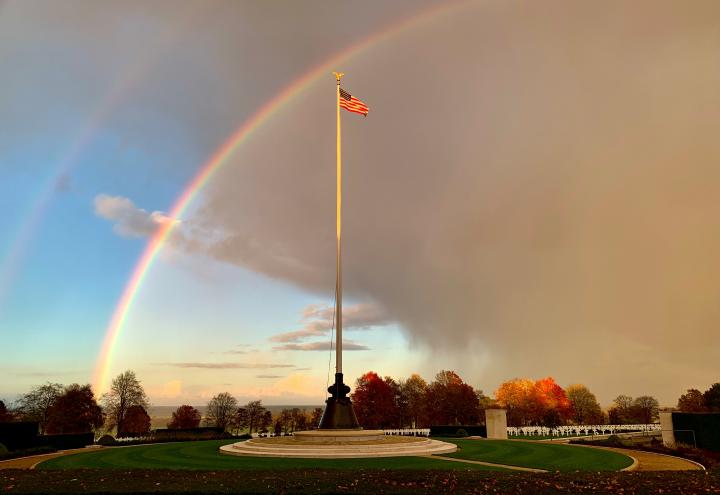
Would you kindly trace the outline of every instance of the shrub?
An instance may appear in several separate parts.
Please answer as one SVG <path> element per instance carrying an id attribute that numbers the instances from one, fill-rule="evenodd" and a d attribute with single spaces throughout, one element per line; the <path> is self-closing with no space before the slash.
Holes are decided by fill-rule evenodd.
<path id="1" fill-rule="evenodd" d="M 468 432 L 464 429 L 458 429 L 455 434 L 456 437 L 467 437 L 469 436 Z"/>
<path id="2" fill-rule="evenodd" d="M 0 455 L 3 455 L 8 453 L 8 449 L 1 443 L 0 444 Z"/>
<path id="3" fill-rule="evenodd" d="M 106 434 L 96 441 L 97 444 L 103 446 L 112 446 L 117 445 L 117 441 L 116 440 L 112 435 Z"/>

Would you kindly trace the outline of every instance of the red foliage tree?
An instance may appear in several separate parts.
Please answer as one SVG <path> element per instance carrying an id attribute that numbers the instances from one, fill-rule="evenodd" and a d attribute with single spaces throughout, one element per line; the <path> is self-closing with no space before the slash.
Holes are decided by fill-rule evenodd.
<path id="1" fill-rule="evenodd" d="M 67 387 L 63 393 L 54 402 L 48 412 L 48 420 L 45 432 L 52 434 L 71 433 L 85 433 L 101 427 L 104 422 L 104 416 L 102 410 L 96 401 L 90 385 L 73 384 Z"/>
<path id="2" fill-rule="evenodd" d="M 435 376 L 435 380 L 426 389 L 426 405 L 429 424 L 444 425 L 461 425 L 478 424 L 480 417 L 480 406 L 478 397 L 473 387 L 463 381 L 456 372 L 443 370 Z"/>
<path id="3" fill-rule="evenodd" d="M 127 436 L 134 437 L 147 435 L 150 431 L 151 419 L 146 410 L 141 405 L 133 405 L 128 408 L 122 423 L 123 427 L 123 431 L 118 433 L 118 437 Z"/>
<path id="4" fill-rule="evenodd" d="M 398 413 L 393 390 L 388 383 L 381 378 L 377 373 L 371 371 L 366 373 L 357 379 L 355 389 L 351 397 L 356 415 L 360 424 L 366 428 L 382 428 L 389 427 L 395 423 Z"/>
<path id="5" fill-rule="evenodd" d="M 167 424 L 168 429 L 173 429 L 198 428 L 201 420 L 201 413 L 195 408 L 189 405 L 182 405 L 172 413 L 172 417 L 171 422 Z"/>

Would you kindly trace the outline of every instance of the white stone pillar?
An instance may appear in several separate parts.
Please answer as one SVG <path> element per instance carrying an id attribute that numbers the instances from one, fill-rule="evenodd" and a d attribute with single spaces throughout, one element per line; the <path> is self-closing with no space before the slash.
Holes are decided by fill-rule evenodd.
<path id="1" fill-rule="evenodd" d="M 507 439 L 507 424 L 506 409 L 485 409 L 486 420 L 487 438 L 490 439 Z"/>
<path id="2" fill-rule="evenodd" d="M 664 410 L 659 412 L 661 430 L 663 443 L 665 447 L 672 448 L 676 448 L 676 443 L 674 435 L 674 431 L 672 417 L 672 410 Z"/>

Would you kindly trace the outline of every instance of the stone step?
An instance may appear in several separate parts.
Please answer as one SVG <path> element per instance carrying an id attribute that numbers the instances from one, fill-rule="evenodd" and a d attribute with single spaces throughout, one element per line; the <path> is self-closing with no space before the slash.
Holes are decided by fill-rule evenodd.
<path id="1" fill-rule="evenodd" d="M 230 455 L 247 456 L 307 458 L 361 458 L 384 457 L 417 456 L 436 454 L 443 454 L 455 452 L 457 448 L 455 444 L 432 440 L 425 442 L 414 442 L 409 444 L 349 445 L 292 445 L 282 444 L 257 446 L 248 441 L 224 446 L 220 448 L 221 453 Z"/>

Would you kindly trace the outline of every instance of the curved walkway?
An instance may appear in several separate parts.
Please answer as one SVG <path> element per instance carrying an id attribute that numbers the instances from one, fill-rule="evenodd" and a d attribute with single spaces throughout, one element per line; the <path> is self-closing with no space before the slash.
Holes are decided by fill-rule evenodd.
<path id="1" fill-rule="evenodd" d="M 32 469 L 41 462 L 58 457 L 81 452 L 87 452 L 89 448 L 81 448 L 79 449 L 63 450 L 57 452 L 24 457 L 0 461 L 0 470 L 7 469 Z M 90 449 L 97 449 L 97 447 L 90 447 Z"/>
<path id="2" fill-rule="evenodd" d="M 695 462 L 683 458 L 662 454 L 638 450 L 593 446 L 587 446 L 587 447 L 607 450 L 627 455 L 632 457 L 637 460 L 637 465 L 632 471 L 674 471 L 705 470 L 703 466 Z"/>

